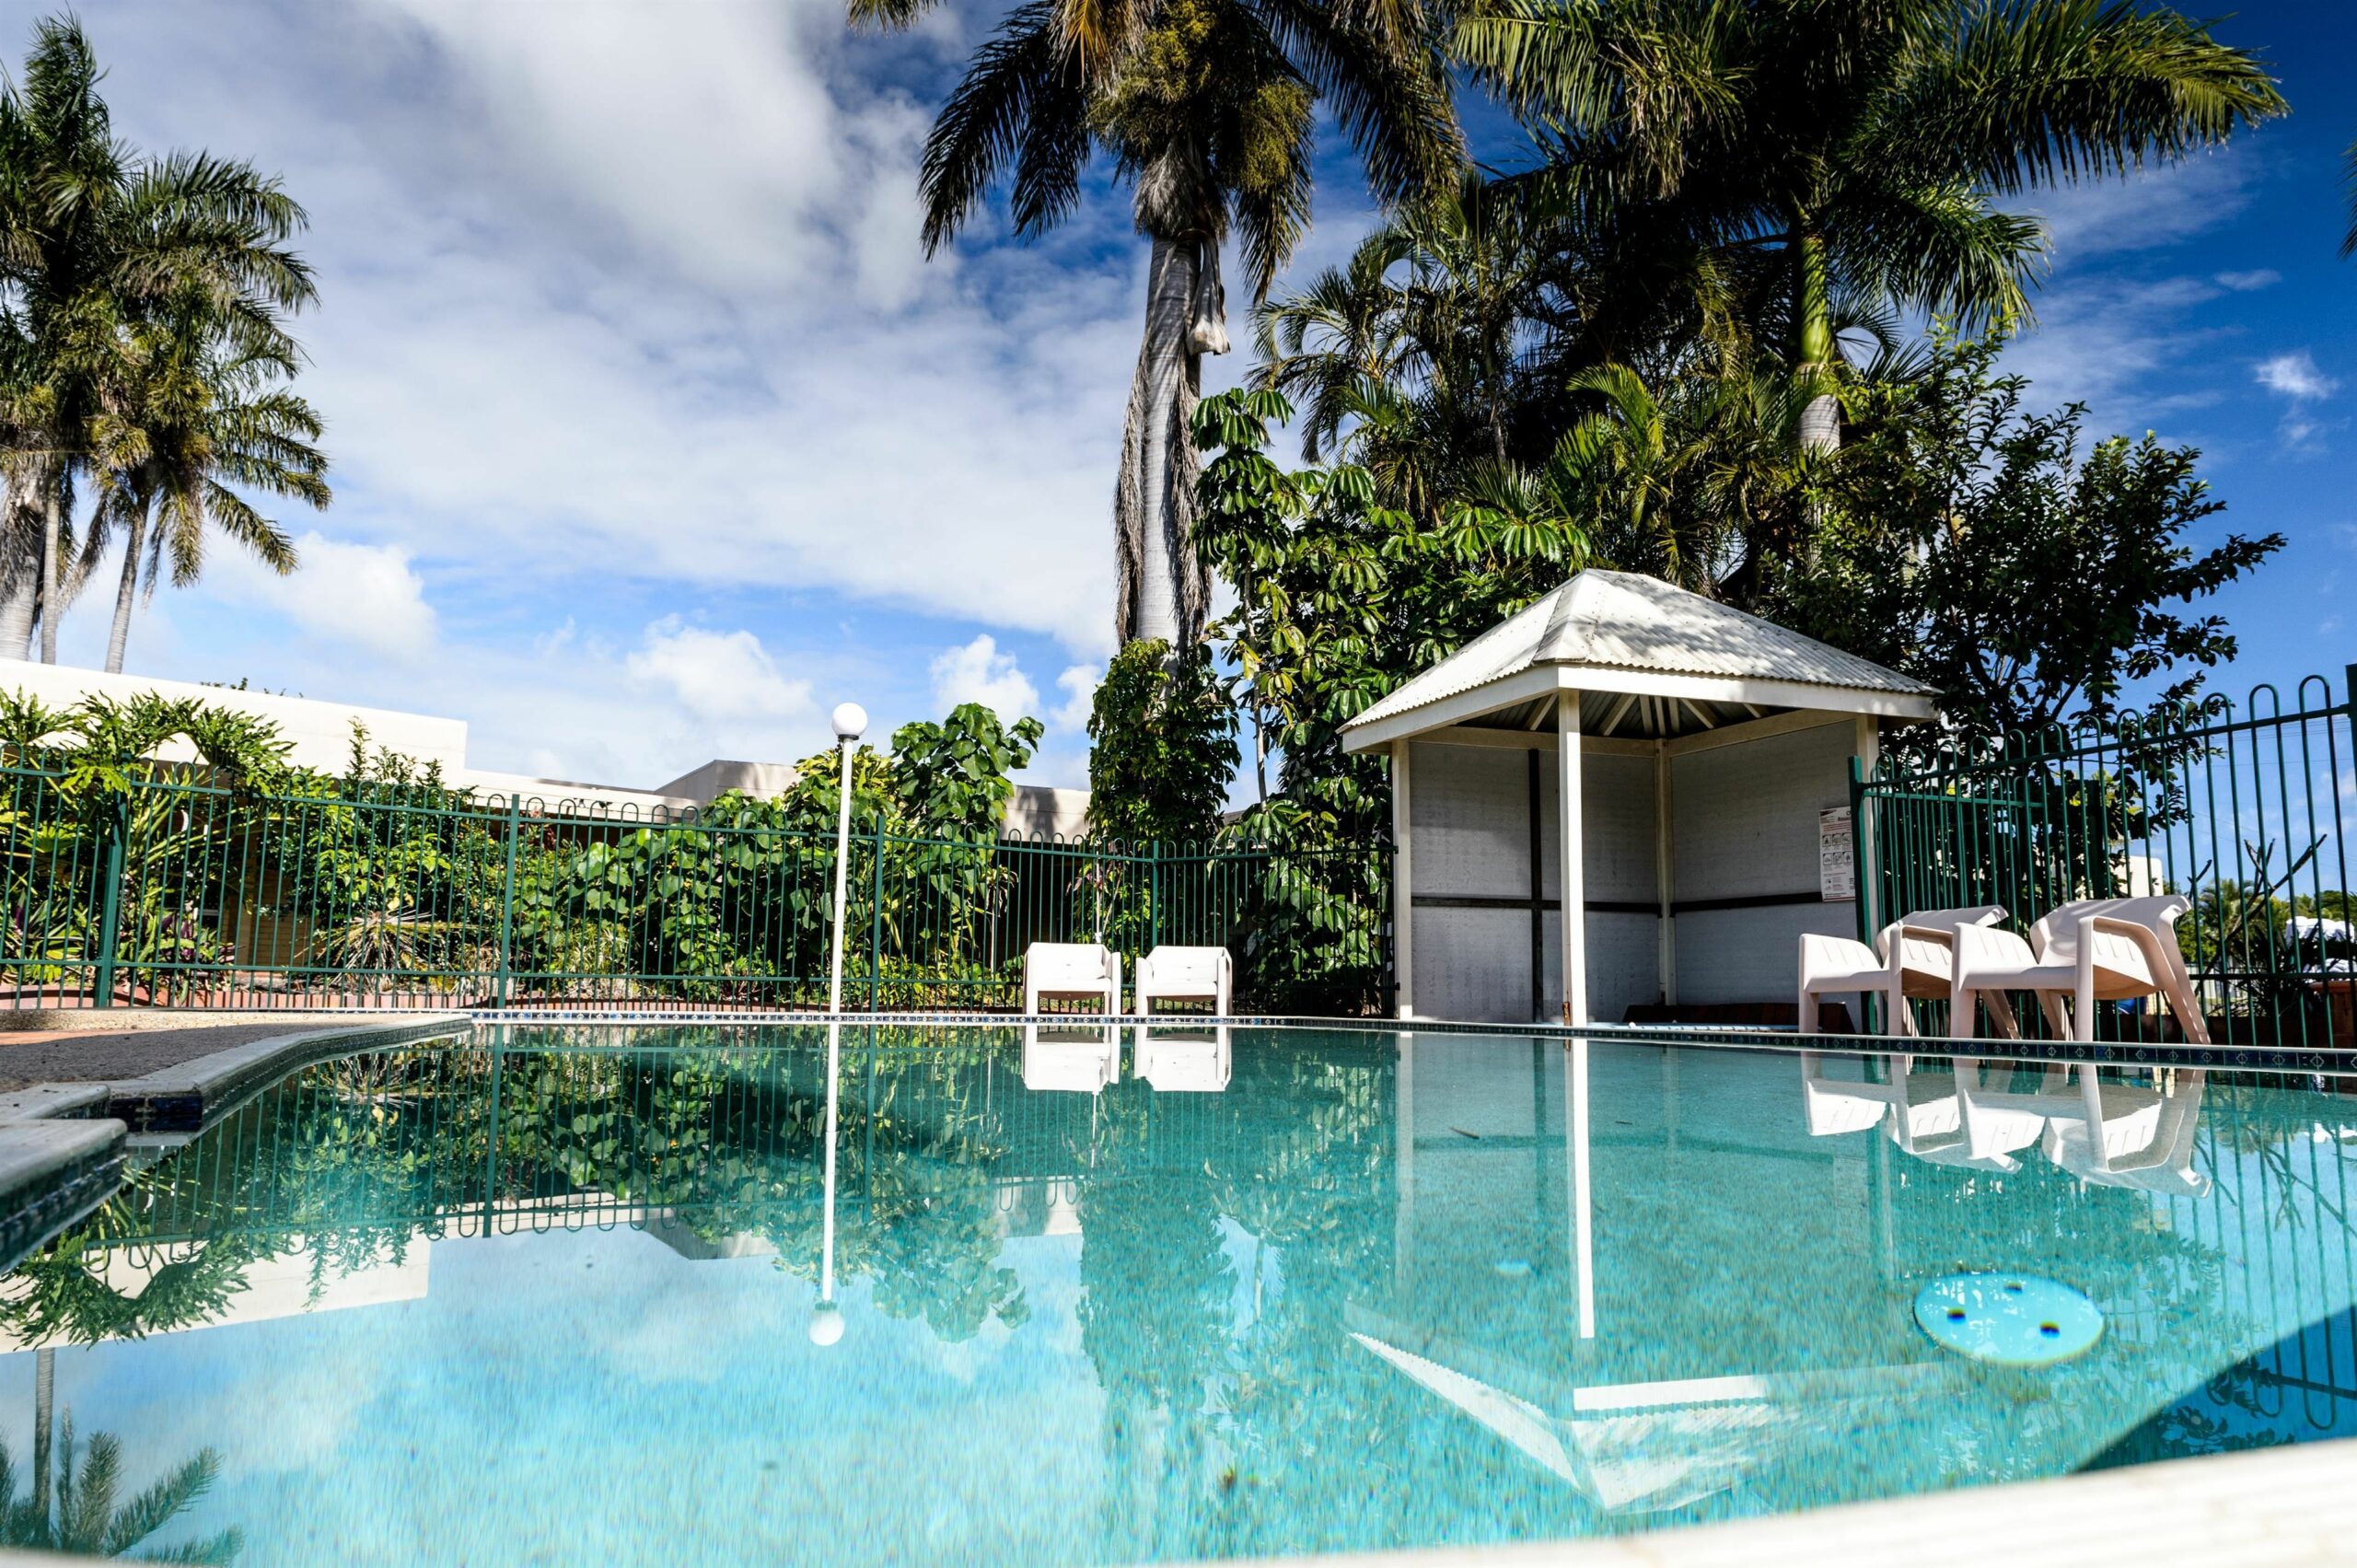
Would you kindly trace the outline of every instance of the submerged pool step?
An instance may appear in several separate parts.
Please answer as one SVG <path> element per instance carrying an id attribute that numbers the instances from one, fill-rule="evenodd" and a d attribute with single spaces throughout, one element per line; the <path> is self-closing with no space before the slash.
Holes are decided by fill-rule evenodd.
<path id="1" fill-rule="evenodd" d="M 7 1270 L 47 1237 L 72 1223 L 114 1191 L 122 1175 L 127 1131 L 122 1121 L 70 1117 L 0 1122 L 0 1271 Z"/>

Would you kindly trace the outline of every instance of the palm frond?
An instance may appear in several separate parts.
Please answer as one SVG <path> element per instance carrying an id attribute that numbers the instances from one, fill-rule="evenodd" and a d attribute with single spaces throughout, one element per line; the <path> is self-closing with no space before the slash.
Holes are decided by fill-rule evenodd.
<path id="1" fill-rule="evenodd" d="M 919 183 L 925 211 L 922 239 L 929 256 L 953 238 L 1011 162 L 1022 160 L 1025 194 L 1017 232 L 1034 234 L 1063 215 L 1077 199 L 1078 181 L 1090 145 L 1085 130 L 1086 96 L 1061 45 L 1054 0 L 1034 0 L 1014 10 L 981 49 L 940 112 L 925 146 Z"/>
<path id="2" fill-rule="evenodd" d="M 1906 167 L 1968 180 L 1998 194 L 2125 172 L 2223 143 L 2232 132 L 2289 112 L 2282 93 L 2257 58 L 2212 40 L 2206 25 L 2166 7 L 2143 8 L 2124 0 L 2012 0 L 1963 10 L 1952 34 L 1878 104 L 1870 127 L 1875 145 L 1898 150 Z"/>

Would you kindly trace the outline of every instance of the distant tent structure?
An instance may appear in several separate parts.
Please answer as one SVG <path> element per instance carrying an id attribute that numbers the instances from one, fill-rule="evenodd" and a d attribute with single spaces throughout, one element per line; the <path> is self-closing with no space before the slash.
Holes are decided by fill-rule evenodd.
<path id="1" fill-rule="evenodd" d="M 1839 880 L 1829 812 L 1849 808 L 1852 758 L 1871 768 L 1884 726 L 1932 718 L 1935 692 L 1913 679 L 1657 579 L 1595 568 L 1583 572 L 1381 700 L 1343 726 L 1345 749 L 1390 756 L 1397 860 L 1395 925 L 1401 1016 L 1501 1021 L 1619 1019 L 1629 1005 L 1790 1002 L 1795 938 L 1803 931 L 1853 934 L 1856 913 Z"/>

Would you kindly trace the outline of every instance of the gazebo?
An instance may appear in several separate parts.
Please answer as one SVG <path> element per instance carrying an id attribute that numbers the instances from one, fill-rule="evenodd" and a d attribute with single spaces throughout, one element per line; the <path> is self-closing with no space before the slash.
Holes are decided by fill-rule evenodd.
<path id="1" fill-rule="evenodd" d="M 1346 749 L 1389 755 L 1396 855 L 1394 928 L 1401 1016 L 1500 1021 L 1619 1021 L 1630 1006 L 1791 1002 L 1798 933 L 1855 933 L 1848 818 L 1852 758 L 1872 767 L 1883 726 L 1931 718 L 1935 692 L 1912 679 L 1657 579 L 1595 568 L 1583 572 L 1381 700 L 1343 726 Z"/>

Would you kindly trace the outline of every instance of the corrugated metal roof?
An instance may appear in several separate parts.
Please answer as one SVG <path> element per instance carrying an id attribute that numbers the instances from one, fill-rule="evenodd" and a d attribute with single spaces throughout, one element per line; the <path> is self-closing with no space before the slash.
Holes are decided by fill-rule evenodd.
<path id="1" fill-rule="evenodd" d="M 1589 568 L 1369 707 L 1343 727 L 1351 729 L 1386 720 L 1541 666 L 1569 665 L 1665 674 L 1756 679 L 1922 696 L 1937 694 L 1922 682 L 1656 578 Z"/>

